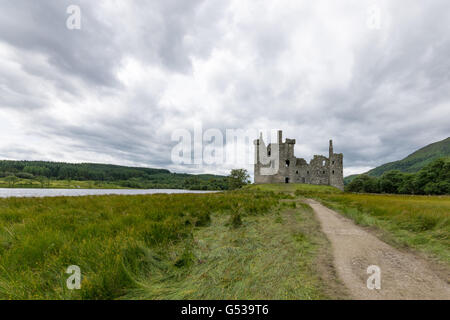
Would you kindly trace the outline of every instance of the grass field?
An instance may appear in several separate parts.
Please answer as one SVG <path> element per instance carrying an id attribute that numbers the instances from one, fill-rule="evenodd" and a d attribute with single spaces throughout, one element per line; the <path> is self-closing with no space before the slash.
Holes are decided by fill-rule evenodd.
<path id="1" fill-rule="evenodd" d="M 68 189 L 76 188 L 89 189 L 93 188 L 100 189 L 114 189 L 123 188 L 113 182 L 97 181 L 83 181 L 73 180 L 69 181 L 65 180 L 46 180 L 42 183 L 36 180 L 30 179 L 23 179 L 19 178 L 14 184 L 14 188 L 55 188 L 59 189 L 64 188 L 70 188 Z M 12 186 L 5 178 L 0 178 L 0 188 L 7 188 Z"/>
<path id="2" fill-rule="evenodd" d="M 359 225 L 373 227 L 379 232 L 379 236 L 392 245 L 399 247 L 407 247 L 415 249 L 450 265 L 450 196 L 410 196 L 363 194 L 338 194 L 340 195 L 321 197 L 322 203 L 352 219 Z"/>
<path id="3" fill-rule="evenodd" d="M 189 251 L 196 259 L 189 267 L 182 270 L 173 267 L 161 266 L 150 276 L 144 274 L 139 279 L 140 286 L 122 297 L 128 299 L 281 299 L 320 299 L 345 298 L 346 294 L 339 287 L 335 279 L 326 283 L 316 264 L 330 264 L 331 256 L 327 250 L 327 243 L 320 232 L 319 227 L 309 206 L 296 202 L 285 202 L 281 207 L 263 215 L 246 215 L 239 228 L 232 227 L 229 216 L 214 213 L 210 227 L 196 229 Z"/>
<path id="4" fill-rule="evenodd" d="M 317 299 L 337 296 L 334 281 L 325 282 L 314 265 L 330 258 L 326 241 L 322 235 L 310 209 L 287 195 L 267 191 L 243 190 L 242 191 L 212 194 L 196 194 L 128 196 L 106 196 L 0 199 L 0 299 L 143 299 L 202 298 L 217 299 L 228 298 L 257 299 Z M 78 265 L 83 273 L 81 290 L 68 290 L 66 268 L 71 265 Z"/>
<path id="5" fill-rule="evenodd" d="M 238 191 L 210 194 L 165 194 L 130 196 L 104 196 L 0 199 L 0 299 L 303 299 L 346 298 L 347 296 L 330 268 L 332 259 L 329 243 L 322 233 L 310 207 L 302 203 L 303 198 L 313 198 L 351 218 L 358 224 L 371 228 L 389 243 L 416 249 L 449 265 L 449 230 L 450 196 L 398 196 L 343 193 L 334 188 L 307 185 L 281 184 L 251 186 Z M 80 290 L 69 290 L 65 284 L 69 275 L 64 272 L 70 264 L 79 266 L 82 273 L 82 285 Z"/>
<path id="6" fill-rule="evenodd" d="M 254 188 L 271 191 L 284 192 L 302 197 L 308 197 L 317 199 L 327 206 L 354 220 L 358 224 L 366 227 L 370 227 L 385 241 L 395 246 L 412 248 L 440 261 L 450 265 L 450 196 L 421 196 L 374 194 L 361 194 L 345 193 L 331 187 L 296 184 L 281 184 L 275 185 L 250 186 Z"/>
<path id="7" fill-rule="evenodd" d="M 325 194 L 339 194 L 343 192 L 336 188 L 329 186 L 324 186 L 304 184 L 263 184 L 259 185 L 252 185 L 246 186 L 247 189 L 252 190 L 256 190 L 292 194 L 290 195 L 315 196 Z"/>

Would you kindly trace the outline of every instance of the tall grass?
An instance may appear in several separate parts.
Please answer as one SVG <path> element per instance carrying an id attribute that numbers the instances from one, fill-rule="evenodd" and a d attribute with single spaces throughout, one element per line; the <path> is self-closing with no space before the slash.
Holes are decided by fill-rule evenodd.
<path id="1" fill-rule="evenodd" d="M 300 203 L 294 207 L 295 202 L 283 202 L 282 206 L 263 215 L 242 215 L 242 221 L 237 224 L 232 221 L 235 219 L 221 214 L 213 214 L 210 227 L 196 229 L 192 241 L 179 244 L 178 254 L 167 259 L 165 253 L 146 252 L 142 251 L 142 260 L 151 265 L 148 269 L 148 273 L 140 273 L 141 268 L 133 268 L 138 271 L 134 276 L 139 285 L 122 298 L 129 299 L 286 299 L 315 299 L 334 298 L 338 293 L 329 293 L 327 288 L 330 284 L 323 281 L 316 267 L 324 245 L 324 240 L 310 207 Z M 181 268 L 176 265 L 180 260 L 185 268 Z M 340 293 L 339 298 L 346 297 Z M 172 263 L 165 263 L 171 259 Z"/>
<path id="2" fill-rule="evenodd" d="M 163 273 L 175 264 L 179 267 L 187 267 L 192 259 L 192 253 L 189 248 L 195 230 L 210 224 L 211 214 L 226 215 L 237 210 L 248 217 L 264 214 L 276 206 L 282 196 L 271 192 L 242 191 L 214 194 L 165 194 L 130 196 L 99 196 L 43 198 L 18 198 L 0 199 L 0 299 L 112 299 L 121 297 L 131 289 L 139 286 L 136 274 L 149 275 L 158 270 Z M 64 270 L 71 265 L 77 265 L 81 268 L 82 276 L 81 290 L 69 290 L 66 286 L 67 275 Z"/>
<path id="3" fill-rule="evenodd" d="M 280 191 L 298 197 L 314 198 L 331 208 L 354 220 L 357 224 L 375 228 L 384 240 L 394 245 L 416 249 L 447 264 L 450 264 L 450 196 L 422 196 L 379 194 L 358 194 L 343 192 L 333 187 L 302 184 L 269 184 L 265 185 L 252 185 L 249 189 Z"/>
<path id="4" fill-rule="evenodd" d="M 450 264 L 450 196 L 414 196 L 362 194 L 340 194 L 338 195 L 318 196 L 324 204 L 341 212 L 352 219 L 357 223 L 366 226 L 372 226 L 384 231 L 384 239 L 396 245 L 411 247 L 432 255 L 445 262 Z"/>

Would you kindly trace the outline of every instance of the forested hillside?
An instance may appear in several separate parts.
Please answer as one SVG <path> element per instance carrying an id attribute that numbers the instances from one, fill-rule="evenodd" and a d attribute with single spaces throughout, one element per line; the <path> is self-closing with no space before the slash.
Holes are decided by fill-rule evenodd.
<path id="1" fill-rule="evenodd" d="M 345 188 L 346 191 L 353 192 L 376 193 L 405 194 L 414 194 L 441 195 L 450 194 L 450 157 L 436 159 L 427 165 L 416 173 L 405 173 L 398 170 L 393 170 L 385 172 L 381 177 L 375 177 L 364 174 L 358 176 L 349 183 Z"/>
<path id="2" fill-rule="evenodd" d="M 178 188 L 208 190 L 222 190 L 228 188 L 228 184 L 227 177 L 216 175 L 199 175 L 171 173 L 169 170 L 161 169 L 122 166 L 106 164 L 84 163 L 77 164 L 71 163 L 39 161 L 20 161 L 0 160 L 0 178 L 8 187 L 21 186 L 34 186 L 49 187 L 55 184 L 55 181 L 64 181 L 67 186 L 72 186 L 72 181 L 77 181 L 81 182 L 92 181 L 88 186 L 99 187 L 149 188 Z M 65 185 L 57 184 L 58 187 Z"/>
<path id="3" fill-rule="evenodd" d="M 418 150 L 401 160 L 396 161 L 384 164 L 369 171 L 363 174 L 375 177 L 379 177 L 389 171 L 396 170 L 407 173 L 415 173 L 438 158 L 450 157 L 450 136 L 448 138 L 428 145 Z M 359 175 L 356 174 L 345 177 L 344 180 L 345 185 L 349 184 L 354 179 Z"/>
<path id="4" fill-rule="evenodd" d="M 385 172 L 393 170 L 398 170 L 402 172 L 413 173 L 418 171 L 437 158 L 448 157 L 450 156 L 450 137 L 449 137 L 441 141 L 430 144 L 420 149 L 409 155 L 405 158 L 401 160 L 384 164 L 367 172 L 368 175 L 373 176 L 381 176 Z"/>

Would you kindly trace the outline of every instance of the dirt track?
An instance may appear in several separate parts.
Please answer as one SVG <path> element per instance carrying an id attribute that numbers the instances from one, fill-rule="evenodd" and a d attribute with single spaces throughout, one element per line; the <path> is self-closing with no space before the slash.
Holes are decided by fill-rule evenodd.
<path id="1" fill-rule="evenodd" d="M 341 280 L 348 289 L 353 299 L 450 299 L 450 289 L 448 282 L 438 277 L 436 273 L 431 270 L 427 262 L 409 253 L 402 252 L 383 242 L 348 219 L 313 200 L 310 199 L 306 201 L 314 210 L 320 222 L 323 231 L 331 241 L 334 258 L 334 265 Z M 381 289 L 368 289 L 366 284 L 370 274 L 366 273 L 369 265 L 379 266 L 381 271 Z"/>

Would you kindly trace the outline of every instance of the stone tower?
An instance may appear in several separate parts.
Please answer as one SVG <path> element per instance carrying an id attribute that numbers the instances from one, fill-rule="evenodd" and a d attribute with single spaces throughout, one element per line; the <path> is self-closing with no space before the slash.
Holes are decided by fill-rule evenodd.
<path id="1" fill-rule="evenodd" d="M 295 139 L 286 139 L 284 143 L 282 140 L 282 131 L 280 130 L 277 137 L 277 143 L 271 143 L 266 148 L 261 134 L 259 139 L 254 140 L 255 149 L 254 182 L 257 184 L 270 183 L 301 183 L 333 186 L 343 190 L 344 186 L 343 175 L 343 153 L 338 154 L 334 153 L 332 140 L 329 141 L 329 158 L 319 155 L 315 155 L 309 164 L 302 158 L 296 158 L 294 154 Z"/>

